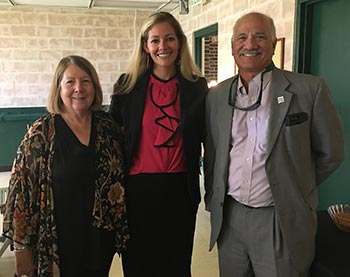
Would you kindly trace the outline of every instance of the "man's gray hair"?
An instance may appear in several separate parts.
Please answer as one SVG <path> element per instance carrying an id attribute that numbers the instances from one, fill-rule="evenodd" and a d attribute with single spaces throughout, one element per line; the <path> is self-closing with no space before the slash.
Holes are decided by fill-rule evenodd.
<path id="1" fill-rule="evenodd" d="M 257 12 L 250 12 L 240 17 L 235 23 L 233 27 L 233 33 L 231 39 L 231 41 L 233 41 L 235 36 L 235 31 L 237 26 L 241 20 L 247 16 L 254 15 L 258 16 L 266 20 L 269 25 L 271 33 L 271 38 L 274 42 L 275 41 L 277 40 L 276 33 L 276 28 L 274 22 L 274 20 L 269 16 L 265 14 Z"/>

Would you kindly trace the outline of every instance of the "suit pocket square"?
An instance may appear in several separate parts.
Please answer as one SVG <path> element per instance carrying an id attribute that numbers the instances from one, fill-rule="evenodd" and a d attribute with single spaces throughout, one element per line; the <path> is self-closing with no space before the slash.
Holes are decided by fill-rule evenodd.
<path id="1" fill-rule="evenodd" d="M 291 126 L 303 123 L 303 122 L 307 121 L 308 117 L 308 114 L 305 112 L 299 112 L 301 113 L 290 114 L 286 116 L 286 120 L 285 121 L 286 126 Z"/>

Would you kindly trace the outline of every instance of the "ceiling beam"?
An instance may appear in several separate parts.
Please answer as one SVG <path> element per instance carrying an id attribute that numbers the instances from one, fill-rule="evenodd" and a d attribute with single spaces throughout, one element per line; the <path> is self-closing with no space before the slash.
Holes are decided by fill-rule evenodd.
<path id="1" fill-rule="evenodd" d="M 9 3 L 13 6 L 17 5 L 16 4 L 13 0 L 8 0 Z"/>
<path id="2" fill-rule="evenodd" d="M 157 8 L 157 12 L 158 11 L 162 10 L 165 6 L 169 5 L 173 0 L 168 0 L 168 1 Z"/>

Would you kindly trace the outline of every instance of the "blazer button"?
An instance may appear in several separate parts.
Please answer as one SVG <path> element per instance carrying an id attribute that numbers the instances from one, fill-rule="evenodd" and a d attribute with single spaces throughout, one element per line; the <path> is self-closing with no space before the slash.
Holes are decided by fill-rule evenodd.
<path id="1" fill-rule="evenodd" d="M 223 207 L 223 202 L 220 202 L 220 207 Z"/>

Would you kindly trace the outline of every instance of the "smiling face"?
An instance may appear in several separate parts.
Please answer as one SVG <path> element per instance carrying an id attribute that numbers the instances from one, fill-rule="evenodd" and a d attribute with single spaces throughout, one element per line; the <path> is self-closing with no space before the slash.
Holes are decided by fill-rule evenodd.
<path id="1" fill-rule="evenodd" d="M 234 35 L 231 43 L 232 53 L 239 68 L 240 75 L 244 78 L 250 79 L 254 77 L 271 63 L 274 52 L 276 41 L 273 37 L 273 30 L 267 18 L 260 14 L 253 13 L 242 17 L 237 23 L 234 28 Z"/>
<path id="2" fill-rule="evenodd" d="M 74 64 L 70 64 L 64 72 L 62 79 L 60 83 L 61 88 L 60 93 L 61 98 L 64 105 L 64 111 L 70 113 L 79 114 L 81 115 L 87 112 L 89 112 L 95 97 L 95 91 L 93 83 L 89 75 L 79 67 Z"/>
<path id="3" fill-rule="evenodd" d="M 175 74 L 175 68 L 176 70 L 175 62 L 178 56 L 179 50 L 179 40 L 175 32 L 173 27 L 167 22 L 156 23 L 149 31 L 147 40 L 144 43 L 144 50 L 149 53 L 154 63 L 153 71 L 157 76 L 161 77 L 165 74 Z"/>

